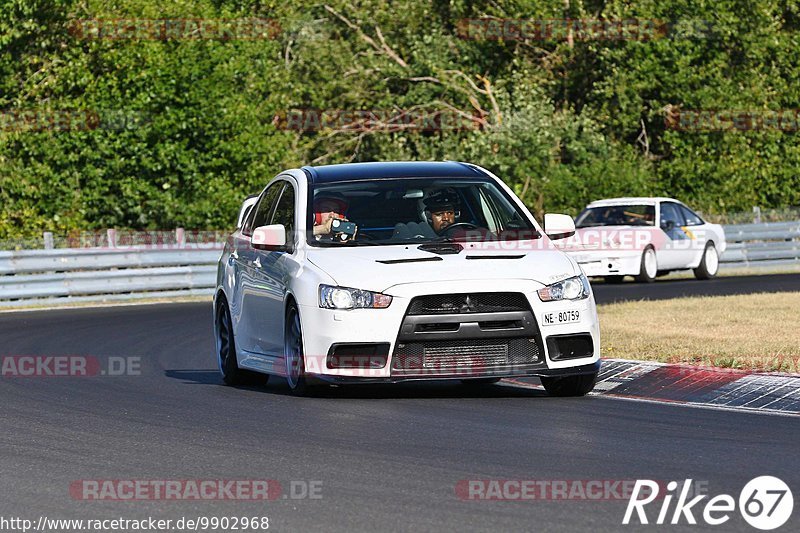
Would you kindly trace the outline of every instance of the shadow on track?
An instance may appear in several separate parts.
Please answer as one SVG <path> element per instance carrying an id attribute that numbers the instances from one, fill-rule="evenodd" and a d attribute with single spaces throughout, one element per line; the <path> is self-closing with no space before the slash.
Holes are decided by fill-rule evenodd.
<path id="1" fill-rule="evenodd" d="M 312 398 L 348 399 L 461 398 L 515 398 L 536 397 L 545 398 L 550 397 L 542 390 L 535 390 L 504 383 L 481 385 L 463 384 L 459 381 L 443 380 L 427 382 L 407 382 L 403 383 L 321 386 L 312 388 L 308 396 Z M 165 376 L 190 385 L 214 385 L 227 388 L 222 382 L 217 370 L 184 369 L 186 370 L 165 370 Z M 245 390 L 283 396 L 292 396 L 283 378 L 272 376 L 266 386 L 246 386 L 228 387 L 232 390 Z"/>

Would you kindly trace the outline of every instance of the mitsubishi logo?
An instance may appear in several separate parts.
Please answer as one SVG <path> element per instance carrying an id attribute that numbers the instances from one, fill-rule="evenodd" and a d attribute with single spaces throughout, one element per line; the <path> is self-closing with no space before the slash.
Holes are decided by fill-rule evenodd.
<path id="1" fill-rule="evenodd" d="M 468 313 L 477 311 L 477 304 L 471 300 L 470 296 L 468 295 L 463 303 L 459 309 L 460 313 Z"/>

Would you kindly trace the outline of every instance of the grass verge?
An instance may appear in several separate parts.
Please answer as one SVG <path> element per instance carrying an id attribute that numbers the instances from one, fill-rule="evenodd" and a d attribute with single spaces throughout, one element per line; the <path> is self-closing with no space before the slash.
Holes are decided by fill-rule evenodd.
<path id="1" fill-rule="evenodd" d="M 718 367 L 788 372 L 800 372 L 800 332 L 798 314 L 800 310 L 800 292 L 764 293 L 746 295 L 680 298 L 668 300 L 623 302 L 598 306 L 601 330 L 601 348 L 603 357 L 608 357 L 706 365 Z"/>

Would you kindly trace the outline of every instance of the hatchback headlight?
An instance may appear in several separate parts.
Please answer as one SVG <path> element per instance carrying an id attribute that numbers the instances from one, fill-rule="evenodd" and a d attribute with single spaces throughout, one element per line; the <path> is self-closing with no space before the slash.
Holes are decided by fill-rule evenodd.
<path id="1" fill-rule="evenodd" d="M 362 290 L 350 288 L 325 285 L 320 285 L 319 290 L 319 304 L 321 308 L 334 309 L 375 308 L 387 308 L 391 303 L 392 297 L 385 294 Z"/>
<path id="2" fill-rule="evenodd" d="M 566 279 L 556 283 L 547 286 L 537 291 L 540 300 L 544 302 L 564 300 L 581 300 L 589 297 L 591 291 L 588 279 L 583 273 L 581 275 Z"/>

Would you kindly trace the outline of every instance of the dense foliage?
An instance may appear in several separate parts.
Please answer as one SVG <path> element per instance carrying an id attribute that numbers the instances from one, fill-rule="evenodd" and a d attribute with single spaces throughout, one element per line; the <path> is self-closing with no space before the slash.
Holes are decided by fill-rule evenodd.
<path id="1" fill-rule="evenodd" d="M 681 110 L 745 110 L 757 112 L 800 108 L 800 9 L 790 0 L 493 1 L 449 0 L 344 1 L 216 0 L 0 0 L 0 238 L 112 226 L 142 229 L 182 227 L 208 229 L 229 227 L 243 196 L 259 191 L 278 170 L 303 164 L 395 159 L 457 159 L 482 164 L 504 178 L 539 215 L 544 211 L 575 212 L 589 200 L 614 195 L 660 194 L 678 197 L 709 213 L 800 204 L 800 133 L 781 127 L 700 131 L 666 127 Z M 586 38 L 580 32 L 548 38 L 531 35 L 510 39 L 482 36 L 464 39 L 466 20 L 487 17 L 534 20 L 590 19 L 660 21 L 653 38 L 616 39 Z M 275 25 L 262 36 L 193 34 L 187 28 L 167 38 L 91 33 L 91 21 L 270 19 Z M 409 113 L 462 118 L 464 127 L 429 128 L 389 127 L 381 123 L 323 123 L 320 130 L 301 131 L 287 127 L 287 112 L 306 110 L 373 110 L 386 117 Z"/>

